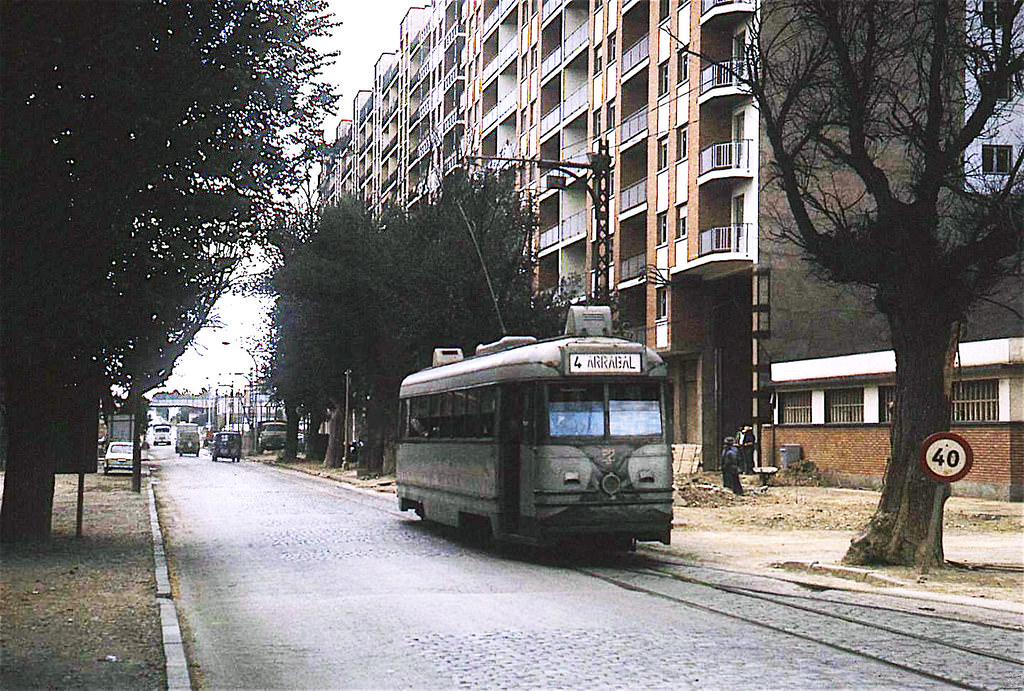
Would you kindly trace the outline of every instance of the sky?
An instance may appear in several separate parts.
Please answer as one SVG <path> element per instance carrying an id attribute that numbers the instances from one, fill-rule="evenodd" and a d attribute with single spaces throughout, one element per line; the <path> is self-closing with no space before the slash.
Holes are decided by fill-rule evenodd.
<path id="1" fill-rule="evenodd" d="M 217 385 L 243 385 L 254 365 L 249 354 L 264 337 L 267 314 L 273 302 L 229 293 L 216 303 L 211 320 L 213 326 L 204 327 L 175 365 L 172 375 L 158 391 L 172 390 L 198 392 Z M 328 5 L 342 25 L 336 28 L 330 40 L 324 44 L 328 50 L 341 51 L 336 63 L 325 71 L 323 78 L 340 92 L 337 113 L 325 121 L 324 128 L 328 140 L 333 140 L 335 128 L 340 119 L 351 117 L 352 101 L 357 91 L 372 86 L 374 64 L 381 53 L 396 50 L 398 43 L 400 22 L 410 7 L 427 5 L 428 1 L 414 2 L 407 0 L 329 0 Z"/>

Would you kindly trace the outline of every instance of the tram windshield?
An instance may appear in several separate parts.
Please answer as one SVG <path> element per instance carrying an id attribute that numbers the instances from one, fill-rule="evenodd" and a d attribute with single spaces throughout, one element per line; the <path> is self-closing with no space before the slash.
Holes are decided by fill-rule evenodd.
<path id="1" fill-rule="evenodd" d="M 658 436 L 662 434 L 660 386 L 655 383 L 648 382 L 632 384 L 583 384 L 569 383 L 548 385 L 548 432 L 550 437 L 606 437 Z"/>

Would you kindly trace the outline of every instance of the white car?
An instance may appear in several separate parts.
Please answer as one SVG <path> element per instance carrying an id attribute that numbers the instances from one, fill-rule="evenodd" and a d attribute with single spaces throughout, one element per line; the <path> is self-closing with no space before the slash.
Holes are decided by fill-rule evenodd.
<path id="1" fill-rule="evenodd" d="M 133 468 L 133 448 L 131 442 L 111 442 L 108 447 L 103 462 L 103 471 L 105 475 L 112 470 L 126 470 L 131 471 Z"/>

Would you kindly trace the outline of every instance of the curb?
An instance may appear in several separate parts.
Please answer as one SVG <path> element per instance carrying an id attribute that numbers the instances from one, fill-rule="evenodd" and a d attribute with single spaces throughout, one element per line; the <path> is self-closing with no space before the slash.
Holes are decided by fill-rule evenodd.
<path id="1" fill-rule="evenodd" d="M 156 596 L 160 610 L 167 687 L 169 691 L 189 691 L 192 687 L 178 619 L 177 609 L 172 595 L 164 543 L 155 502 L 154 481 L 151 477 L 148 486 L 150 521 L 153 538 L 154 566 L 157 585 Z"/>

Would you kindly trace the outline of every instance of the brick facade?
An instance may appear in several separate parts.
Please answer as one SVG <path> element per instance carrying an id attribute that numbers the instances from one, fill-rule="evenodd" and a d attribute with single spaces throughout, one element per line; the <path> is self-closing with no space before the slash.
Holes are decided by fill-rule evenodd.
<path id="1" fill-rule="evenodd" d="M 802 448 L 803 458 L 813 461 L 820 469 L 843 485 L 880 486 L 889 454 L 889 424 L 868 425 L 780 425 L 773 430 L 770 426 L 763 426 L 761 446 L 765 464 L 780 464 L 780 447 L 785 444 L 799 444 Z M 968 477 L 954 485 L 953 494 L 1016 501 L 1024 501 L 1024 423 L 990 423 L 954 426 L 952 430 L 964 435 L 974 450 L 974 465 Z"/>

